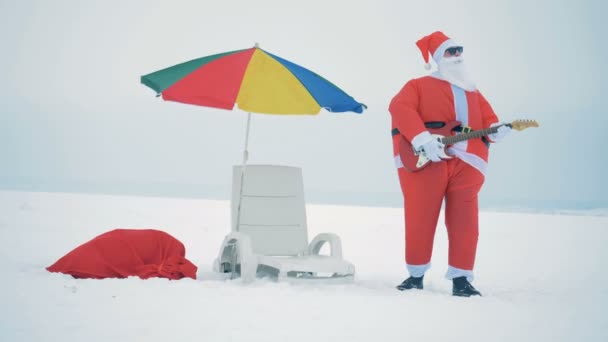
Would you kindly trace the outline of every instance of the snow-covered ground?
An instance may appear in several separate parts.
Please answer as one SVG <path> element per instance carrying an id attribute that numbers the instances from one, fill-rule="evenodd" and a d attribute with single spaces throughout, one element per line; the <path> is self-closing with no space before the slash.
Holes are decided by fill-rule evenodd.
<path id="1" fill-rule="evenodd" d="M 229 230 L 229 203 L 225 201 L 53 193 L 0 192 L 0 257 L 2 261 L 2 277 L 0 281 L 0 341 L 395 341 L 608 341 L 608 217 L 600 215 L 554 215 L 527 213 L 482 212 L 475 285 L 485 296 L 478 298 L 455 298 L 450 295 L 451 283 L 444 279 L 447 259 L 447 237 L 443 226 L 438 228 L 432 269 L 425 279 L 425 291 L 399 292 L 393 287 L 404 279 L 402 213 L 401 209 L 315 205 L 308 205 L 309 238 L 322 231 L 336 232 L 342 239 L 345 258 L 356 264 L 357 276 L 354 284 L 292 284 L 261 280 L 247 286 L 238 280 L 219 280 L 210 269 L 224 236 Z M 66 275 L 49 273 L 44 268 L 77 246 L 104 232 L 118 228 L 153 228 L 166 231 L 185 243 L 188 258 L 199 266 L 199 280 L 138 279 L 77 280 Z"/>

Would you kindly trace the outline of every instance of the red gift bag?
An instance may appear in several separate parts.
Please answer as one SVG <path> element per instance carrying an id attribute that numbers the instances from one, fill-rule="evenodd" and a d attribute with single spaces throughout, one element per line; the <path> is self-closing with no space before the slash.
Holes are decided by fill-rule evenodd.
<path id="1" fill-rule="evenodd" d="M 162 231 L 150 229 L 116 229 L 98 236 L 76 248 L 47 268 L 48 271 L 69 274 L 76 278 L 91 278 L 95 279 L 112 278 L 125 278 L 131 276 L 138 276 L 143 279 L 154 277 L 159 277 L 171 279 L 180 279 L 186 277 L 196 279 L 197 267 L 185 258 L 185 247 L 179 240 Z"/>

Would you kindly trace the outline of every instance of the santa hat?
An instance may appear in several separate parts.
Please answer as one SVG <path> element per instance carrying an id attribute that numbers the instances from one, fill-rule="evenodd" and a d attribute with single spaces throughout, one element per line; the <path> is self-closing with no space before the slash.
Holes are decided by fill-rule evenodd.
<path id="1" fill-rule="evenodd" d="M 431 67 L 429 60 L 429 55 L 430 53 L 437 64 L 443 56 L 445 52 L 445 50 L 451 47 L 459 46 L 456 42 L 448 37 L 441 31 L 437 31 L 433 33 L 424 37 L 416 42 L 416 44 L 420 50 L 424 59 L 425 63 L 425 67 L 428 71 Z"/>

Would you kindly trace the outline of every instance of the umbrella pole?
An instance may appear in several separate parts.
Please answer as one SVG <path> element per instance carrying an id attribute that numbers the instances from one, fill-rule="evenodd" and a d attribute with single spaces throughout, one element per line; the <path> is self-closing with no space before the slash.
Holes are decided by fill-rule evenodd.
<path id="1" fill-rule="evenodd" d="M 243 155 L 243 168 L 246 164 L 248 159 L 248 140 L 250 128 L 251 114 L 252 113 L 248 113 L 248 115 L 246 131 L 245 145 Z"/>
<path id="2" fill-rule="evenodd" d="M 240 189 L 238 203 L 237 207 L 236 224 L 236 228 L 235 226 L 236 231 L 239 231 L 240 217 L 242 198 L 243 194 L 245 169 L 247 164 L 248 158 L 248 142 L 250 127 L 251 117 L 251 113 L 248 113 L 247 123 L 246 130 L 245 145 L 243 153 L 243 161 L 241 169 L 240 182 Z"/>

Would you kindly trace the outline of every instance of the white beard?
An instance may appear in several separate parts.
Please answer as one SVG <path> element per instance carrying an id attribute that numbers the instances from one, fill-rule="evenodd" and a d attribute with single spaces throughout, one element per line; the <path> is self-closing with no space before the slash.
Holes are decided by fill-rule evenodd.
<path id="1" fill-rule="evenodd" d="M 457 57 L 445 57 L 440 60 L 438 64 L 438 73 L 441 78 L 447 81 L 452 84 L 457 86 L 467 91 L 474 91 L 476 87 L 475 83 L 471 79 L 468 70 L 464 64 L 464 60 L 462 56 Z"/>

